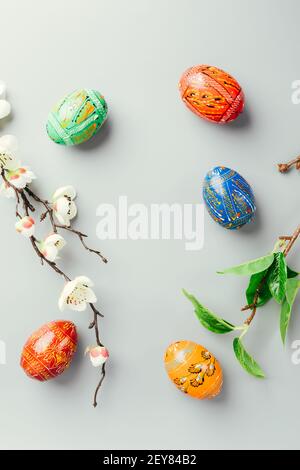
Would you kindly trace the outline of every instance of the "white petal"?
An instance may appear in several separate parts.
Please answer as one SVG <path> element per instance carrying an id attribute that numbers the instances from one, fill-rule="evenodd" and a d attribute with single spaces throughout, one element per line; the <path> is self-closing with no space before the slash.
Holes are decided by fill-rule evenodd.
<path id="1" fill-rule="evenodd" d="M 70 220 L 76 217 L 77 213 L 77 208 L 74 202 L 72 200 L 69 205 L 69 211 L 68 213 Z"/>
<path id="2" fill-rule="evenodd" d="M 66 282 L 68 283 L 64 286 L 63 292 L 62 290 L 62 295 L 67 299 L 71 293 L 75 290 L 77 285 L 76 280 L 73 280 L 73 281 Z"/>
<path id="3" fill-rule="evenodd" d="M 16 137 L 12 135 L 5 135 L 0 138 L 0 151 L 6 152 L 14 154 L 17 151 L 18 147 L 18 142 Z"/>
<path id="4" fill-rule="evenodd" d="M 15 191 L 10 187 L 6 187 L 6 184 L 3 182 L 0 188 L 0 194 L 6 197 L 7 198 L 15 198 Z"/>
<path id="5" fill-rule="evenodd" d="M 36 177 L 34 173 L 32 171 L 28 170 L 25 174 L 24 176 L 26 179 L 27 183 L 31 183 L 32 181 L 32 180 L 36 179 Z"/>
<path id="6" fill-rule="evenodd" d="M 44 253 L 45 258 L 51 262 L 53 262 L 56 260 L 58 252 L 57 248 L 54 246 L 44 246 L 43 255 Z"/>
<path id="7" fill-rule="evenodd" d="M 72 186 L 65 186 L 56 190 L 52 197 L 52 200 L 55 201 L 60 198 L 66 196 L 72 199 L 75 199 L 76 195 L 76 191 L 74 187 Z"/>
<path id="8" fill-rule="evenodd" d="M 18 189 L 22 189 L 26 187 L 26 182 L 21 174 L 19 177 L 11 180 L 12 179 L 9 179 L 10 183 L 15 187 Z"/>
<path id="9" fill-rule="evenodd" d="M 56 202 L 55 207 L 56 212 L 60 214 L 65 217 L 68 216 L 69 219 L 69 209 L 70 201 L 65 197 L 60 197 Z"/>
<path id="10" fill-rule="evenodd" d="M 0 99 L 0 119 L 4 118 L 10 114 L 11 110 L 11 106 L 9 102 L 3 99 Z"/>
<path id="11" fill-rule="evenodd" d="M 66 304 L 66 300 L 64 296 L 62 295 L 64 294 L 62 294 L 59 299 L 58 304 L 60 311 L 63 311 L 65 308 Z"/>
<path id="12" fill-rule="evenodd" d="M 104 364 L 105 363 L 107 358 L 106 358 L 101 355 L 94 357 L 90 355 L 90 358 L 91 362 L 94 367 L 98 367 Z"/>
<path id="13" fill-rule="evenodd" d="M 4 81 L 0 80 L 0 99 L 5 99 L 6 95 L 6 85 Z"/>
<path id="14" fill-rule="evenodd" d="M 93 303 L 97 302 L 97 298 L 93 290 L 89 288 L 86 288 L 86 301 L 89 303 Z"/>
<path id="15" fill-rule="evenodd" d="M 79 276 L 74 279 L 74 283 L 75 281 L 77 285 L 85 285 L 89 287 L 93 287 L 94 285 L 94 284 L 91 280 L 91 279 L 86 276 Z"/>
<path id="16" fill-rule="evenodd" d="M 54 213 L 56 218 L 59 223 L 59 224 L 67 226 L 70 226 L 70 222 L 68 218 L 66 217 L 65 217 L 59 213 L 55 212 Z"/>
<path id="17" fill-rule="evenodd" d="M 69 303 L 67 304 L 68 308 L 75 311 L 85 311 L 87 307 L 87 303 L 86 302 L 83 302 L 75 304 Z"/>
<path id="18" fill-rule="evenodd" d="M 61 235 L 57 234 L 50 234 L 45 240 L 45 244 L 48 246 L 52 246 L 56 248 L 58 250 L 62 249 L 66 244 L 66 242 L 64 238 Z"/>

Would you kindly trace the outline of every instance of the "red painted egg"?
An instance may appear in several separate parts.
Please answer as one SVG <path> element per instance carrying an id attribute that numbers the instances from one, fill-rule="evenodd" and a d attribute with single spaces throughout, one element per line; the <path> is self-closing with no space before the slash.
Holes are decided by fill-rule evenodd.
<path id="1" fill-rule="evenodd" d="M 185 71 L 180 80 L 179 87 L 182 99 L 189 109 L 199 116 L 209 121 L 222 124 L 235 120 L 243 110 L 244 106 L 244 94 L 240 85 L 232 76 L 222 70 L 212 66 L 206 65 L 200 65 L 189 68 Z"/>
<path id="2" fill-rule="evenodd" d="M 77 347 L 77 336 L 76 327 L 73 322 L 62 320 L 50 322 L 44 325 L 32 334 L 27 341 L 23 348 L 20 364 L 29 377 L 41 381 L 45 381 L 56 377 L 62 373 L 70 364 Z"/>

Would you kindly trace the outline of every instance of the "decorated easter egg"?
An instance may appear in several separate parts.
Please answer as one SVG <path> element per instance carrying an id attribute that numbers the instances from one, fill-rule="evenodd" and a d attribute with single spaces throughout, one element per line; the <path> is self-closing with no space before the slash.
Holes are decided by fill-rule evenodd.
<path id="1" fill-rule="evenodd" d="M 107 104 L 104 98 L 98 91 L 90 89 L 80 89 L 71 93 L 63 98 L 54 106 L 49 114 L 47 124 L 47 132 L 50 138 L 56 143 L 66 145 L 73 145 L 80 144 L 88 140 L 97 133 L 105 121 L 107 116 L 108 109 Z"/>
<path id="2" fill-rule="evenodd" d="M 179 83 L 179 88 L 182 99 L 189 109 L 199 116 L 209 121 L 222 124 L 235 120 L 243 110 L 244 106 L 244 94 L 238 82 L 231 76 L 222 70 L 212 66 L 206 65 L 197 65 L 186 70 L 182 76 Z"/>
<path id="3" fill-rule="evenodd" d="M 206 207 L 212 218 L 222 226 L 230 230 L 238 229 L 252 220 L 256 210 L 255 201 L 252 189 L 245 179 L 238 173 L 231 169 L 221 166 L 217 166 L 208 172 L 204 180 L 203 191 L 203 196 Z"/>
<path id="4" fill-rule="evenodd" d="M 20 364 L 29 377 L 41 381 L 45 381 L 56 377 L 62 373 L 70 364 L 77 347 L 77 337 L 76 326 L 70 321 L 59 320 L 50 322 L 44 325 L 32 334 L 28 339 L 23 348 Z"/>
<path id="5" fill-rule="evenodd" d="M 177 387 L 180 391 L 198 399 L 213 398 L 221 392 L 223 381 L 223 376 L 221 366 L 214 356 L 204 347 L 191 341 L 179 341 L 172 344 L 167 348 L 164 359 L 166 370 L 170 379 Z"/>

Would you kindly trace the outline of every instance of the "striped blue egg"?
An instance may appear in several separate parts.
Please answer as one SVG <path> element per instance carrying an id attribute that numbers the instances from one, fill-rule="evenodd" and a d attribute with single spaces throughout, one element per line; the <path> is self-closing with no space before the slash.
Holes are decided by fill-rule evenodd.
<path id="1" fill-rule="evenodd" d="M 212 218 L 223 227 L 232 230 L 238 229 L 252 220 L 256 210 L 254 195 L 250 186 L 244 178 L 240 174 L 233 170 L 222 166 L 217 166 L 208 172 L 204 179 L 203 194 L 204 201 L 207 209 Z"/>

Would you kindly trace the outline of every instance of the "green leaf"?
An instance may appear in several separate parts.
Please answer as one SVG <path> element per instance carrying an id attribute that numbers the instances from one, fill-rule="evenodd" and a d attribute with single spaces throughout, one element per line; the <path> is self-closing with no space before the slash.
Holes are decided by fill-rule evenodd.
<path id="1" fill-rule="evenodd" d="M 266 256 L 253 260 L 247 262 L 227 269 L 223 271 L 217 272 L 220 274 L 225 274 L 229 273 L 239 275 L 243 275 L 250 276 L 265 270 L 273 263 L 274 257 L 274 252 Z"/>
<path id="2" fill-rule="evenodd" d="M 206 308 L 200 304 L 196 298 L 183 289 L 184 295 L 191 301 L 194 306 L 196 315 L 202 325 L 207 329 L 217 334 L 224 334 L 229 332 L 235 330 L 235 326 L 227 321 L 220 318 L 214 314 Z"/>
<path id="3" fill-rule="evenodd" d="M 240 339 L 241 338 L 234 338 L 233 344 L 233 348 L 237 359 L 245 370 L 250 374 L 256 377 L 260 378 L 264 378 L 266 376 L 265 375 L 261 368 L 255 360 L 248 354 L 243 345 Z"/>
<path id="4" fill-rule="evenodd" d="M 297 276 L 298 276 L 299 273 L 293 270 L 287 266 L 287 277 L 288 279 L 293 278 Z"/>
<path id="5" fill-rule="evenodd" d="M 281 304 L 284 299 L 287 279 L 287 268 L 285 258 L 282 252 L 277 252 L 274 256 L 274 261 L 269 272 L 267 280 L 268 286 L 273 297 L 276 301 Z"/>
<path id="6" fill-rule="evenodd" d="M 286 296 L 282 304 L 281 310 L 280 321 L 280 331 L 283 344 L 285 344 L 286 335 L 290 319 L 292 308 L 294 302 L 297 294 L 300 287 L 300 281 L 296 279 L 288 279 L 286 285 Z"/>
<path id="7" fill-rule="evenodd" d="M 251 276 L 246 292 L 246 297 L 248 305 L 253 304 L 255 295 L 258 288 L 260 286 L 264 276 L 266 279 L 269 268 L 259 273 L 257 273 Z M 260 292 L 257 301 L 257 307 L 260 307 L 267 303 L 272 297 L 267 282 L 264 282 L 260 289 Z"/>

